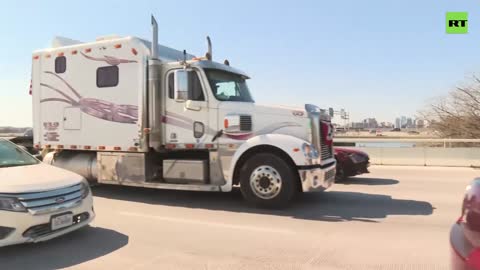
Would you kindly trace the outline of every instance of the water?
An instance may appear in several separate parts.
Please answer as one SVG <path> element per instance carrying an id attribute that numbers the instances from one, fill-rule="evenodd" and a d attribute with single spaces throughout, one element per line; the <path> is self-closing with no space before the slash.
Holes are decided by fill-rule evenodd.
<path id="1" fill-rule="evenodd" d="M 376 148 L 374 147 L 381 148 L 412 148 L 416 146 L 416 144 L 415 143 L 403 142 L 357 142 L 356 144 L 355 142 L 355 147 L 360 147 L 358 148 L 365 147 L 371 147 Z"/>

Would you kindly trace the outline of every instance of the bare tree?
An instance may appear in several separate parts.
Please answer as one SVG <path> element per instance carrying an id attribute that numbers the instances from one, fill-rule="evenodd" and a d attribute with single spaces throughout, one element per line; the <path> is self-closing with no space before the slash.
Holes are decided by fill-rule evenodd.
<path id="1" fill-rule="evenodd" d="M 480 138 L 480 79 L 474 77 L 471 83 L 467 86 L 458 87 L 451 91 L 448 96 L 440 98 L 432 103 L 427 110 L 420 113 L 421 117 L 430 123 L 430 127 L 436 131 L 441 137 L 458 138 Z"/>

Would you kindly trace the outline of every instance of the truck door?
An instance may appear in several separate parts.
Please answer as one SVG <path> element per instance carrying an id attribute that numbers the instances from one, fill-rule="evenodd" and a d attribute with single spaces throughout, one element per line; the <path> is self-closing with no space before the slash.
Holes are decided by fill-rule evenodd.
<path id="1" fill-rule="evenodd" d="M 166 143 L 171 144 L 179 144 L 179 148 L 186 144 L 194 144 L 197 148 L 198 145 L 206 142 L 207 136 L 207 131 L 209 115 L 209 110 L 205 85 L 202 81 L 200 72 L 197 70 L 182 70 L 173 70 L 167 73 L 166 110 L 166 115 L 163 120 L 165 127 Z"/>

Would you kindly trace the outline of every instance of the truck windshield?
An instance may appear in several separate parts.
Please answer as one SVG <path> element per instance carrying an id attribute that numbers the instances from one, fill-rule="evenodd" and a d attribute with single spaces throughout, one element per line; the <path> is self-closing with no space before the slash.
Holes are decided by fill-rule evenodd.
<path id="1" fill-rule="evenodd" d="M 39 161 L 27 153 L 22 150 L 12 143 L 4 140 L 0 140 L 0 168 L 19 166 L 33 165 L 39 163 Z"/>
<path id="2" fill-rule="evenodd" d="M 207 75 L 213 93 L 217 100 L 222 101 L 254 102 L 250 94 L 245 78 L 243 76 L 236 74 L 220 70 L 212 69 L 206 69 L 205 71 Z"/>

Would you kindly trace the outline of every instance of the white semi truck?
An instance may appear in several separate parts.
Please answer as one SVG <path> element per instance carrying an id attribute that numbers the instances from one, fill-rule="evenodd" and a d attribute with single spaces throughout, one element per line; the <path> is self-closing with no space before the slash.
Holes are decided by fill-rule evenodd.
<path id="1" fill-rule="evenodd" d="M 158 29 L 156 21 L 152 16 L 153 40 L 149 42 L 139 38 L 110 36 L 98 39 L 94 42 L 83 43 L 64 38 L 56 38 L 51 48 L 35 51 L 33 55 L 31 91 L 33 102 L 34 146 L 47 152 L 44 162 L 73 171 L 96 183 L 166 189 L 229 192 L 238 184 L 245 199 L 256 205 L 266 207 L 279 207 L 287 205 L 297 192 L 323 191 L 333 184 L 335 176 L 335 163 L 332 140 L 332 128 L 329 116 L 316 106 L 307 104 L 304 109 L 255 104 L 246 82 L 248 75 L 230 66 L 229 62 L 220 63 L 213 61 L 210 39 L 205 57 L 197 57 L 158 44 Z"/>

